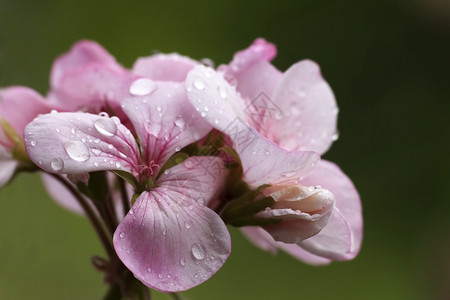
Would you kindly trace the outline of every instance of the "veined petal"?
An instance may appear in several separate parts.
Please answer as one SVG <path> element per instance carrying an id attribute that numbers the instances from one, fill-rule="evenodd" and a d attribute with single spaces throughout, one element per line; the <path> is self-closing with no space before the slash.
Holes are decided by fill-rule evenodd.
<path id="1" fill-rule="evenodd" d="M 269 183 L 274 184 L 289 181 L 296 181 L 311 169 L 319 158 L 316 152 L 308 151 L 300 151 L 290 152 L 285 150 L 266 138 L 253 128 L 248 125 L 243 102 L 235 90 L 220 75 L 209 68 L 200 65 L 189 73 L 186 82 L 189 100 L 200 113 L 212 126 L 228 135 L 232 141 L 234 147 L 241 159 L 246 179 L 249 184 L 256 186 Z M 208 110 L 204 111 L 206 106 Z"/>
<path id="2" fill-rule="evenodd" d="M 162 81 L 183 82 L 185 79 L 189 71 L 199 64 L 198 62 L 189 58 L 175 53 L 170 54 L 158 54 L 147 57 L 139 58 L 135 63 L 132 70 L 134 74 L 140 75 L 156 81 Z"/>
<path id="3" fill-rule="evenodd" d="M 46 102 L 42 96 L 35 91 L 29 88 L 20 86 L 15 86 L 4 89 L 0 91 L 0 144 L 10 149 L 14 148 L 14 144 L 10 139 L 6 133 L 2 130 L 1 119 L 5 120 L 20 137 L 22 137 L 25 126 L 35 118 L 39 114 L 49 113 L 52 107 Z"/>
<path id="4" fill-rule="evenodd" d="M 64 73 L 71 69 L 92 63 L 101 64 L 119 70 L 123 69 L 117 63 L 113 56 L 112 56 L 101 46 L 97 43 L 92 41 L 84 40 L 78 42 L 71 48 L 69 52 L 62 55 L 56 59 L 52 67 L 50 79 L 52 88 L 56 87 L 60 84 L 60 80 Z"/>
<path id="5" fill-rule="evenodd" d="M 163 292 L 170 292 L 187 290 L 209 279 L 225 262 L 231 251 L 230 237 L 226 227 L 220 217 L 211 210 L 186 197 L 180 197 L 180 193 L 170 190 L 157 188 L 150 192 L 145 192 L 139 197 L 131 210 L 118 227 L 114 235 L 114 246 L 119 257 L 138 279 L 148 286 Z"/>
<path id="6" fill-rule="evenodd" d="M 361 204 L 359 195 L 352 182 L 340 169 L 340 168 L 331 162 L 322 160 L 316 166 L 301 182 L 301 184 L 308 185 L 315 185 L 319 184 L 323 187 L 331 191 L 335 197 L 335 201 L 336 211 L 330 221 L 323 231 L 316 236 L 309 239 L 305 247 L 302 242 L 302 247 L 312 252 L 322 256 L 328 257 L 334 260 L 344 260 L 353 259 L 359 252 L 361 246 L 363 231 L 363 225 Z M 335 248 L 331 243 L 337 242 Z"/>
<path id="7" fill-rule="evenodd" d="M 143 155 L 143 159 L 147 165 L 154 164 L 162 166 L 169 157 L 184 147 L 202 138 L 211 130 L 211 126 L 203 120 L 188 101 L 185 90 L 182 84 L 173 82 L 155 82 L 146 78 L 141 78 L 132 83 L 130 89 L 130 97 L 125 100 L 122 104 L 122 108 L 133 124 L 140 142 Z"/>
<path id="8" fill-rule="evenodd" d="M 195 156 L 187 159 L 181 164 L 179 164 L 165 171 L 158 180 L 158 186 L 179 193 L 179 198 L 188 198 L 196 201 L 199 205 L 203 205 L 207 206 L 209 201 L 220 193 L 224 187 L 227 170 L 222 160 L 218 157 L 206 156 Z"/>
<path id="9" fill-rule="evenodd" d="M 269 137 L 284 148 L 290 150 L 311 150 L 323 154 L 330 146 L 333 141 L 336 137 L 337 108 L 334 95 L 328 84 L 323 78 L 317 64 L 309 60 L 304 60 L 292 66 L 284 73 L 275 90 L 272 96 L 273 100 L 280 109 L 282 113 L 279 117 L 271 120 L 268 131 Z"/>
<path id="10" fill-rule="evenodd" d="M 49 98 L 62 110 L 71 111 L 84 109 L 93 112 L 100 112 L 103 107 L 108 106 L 115 110 L 120 109 L 119 103 L 128 95 L 130 85 L 137 77 L 124 70 L 97 63 L 91 63 L 66 70 L 58 79 L 58 84 L 50 91 Z"/>
<path id="11" fill-rule="evenodd" d="M 103 170 L 122 170 L 132 173 L 136 176 L 139 172 L 138 168 L 140 164 L 139 152 L 134 137 L 126 127 L 122 125 L 117 117 L 110 117 L 85 113 L 53 113 L 38 117 L 25 128 L 25 144 L 28 153 L 33 162 L 44 170 L 52 173 L 75 174 Z"/>

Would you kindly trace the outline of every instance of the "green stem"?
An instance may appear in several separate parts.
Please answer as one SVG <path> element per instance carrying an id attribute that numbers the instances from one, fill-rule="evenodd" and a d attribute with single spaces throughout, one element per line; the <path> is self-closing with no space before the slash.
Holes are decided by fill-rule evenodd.
<path id="1" fill-rule="evenodd" d="M 78 202 L 83 209 L 87 217 L 91 223 L 95 230 L 108 256 L 111 261 L 114 259 L 115 255 L 112 245 L 108 236 L 105 232 L 104 228 L 97 217 L 97 216 L 91 207 L 82 195 L 64 178 L 60 175 L 49 173 L 57 180 L 66 187 Z"/>
<path id="2" fill-rule="evenodd" d="M 125 180 L 117 176 L 118 184 L 119 182 L 119 187 L 121 195 L 124 216 L 127 214 L 130 209 L 130 195 L 129 197 L 126 187 L 125 183 L 126 184 Z"/>

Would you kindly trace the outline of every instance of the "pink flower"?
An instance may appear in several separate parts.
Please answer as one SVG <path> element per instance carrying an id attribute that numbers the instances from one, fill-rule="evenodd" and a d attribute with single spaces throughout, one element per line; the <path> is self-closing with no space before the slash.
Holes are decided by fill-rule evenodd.
<path id="1" fill-rule="evenodd" d="M 237 53 L 229 66 L 221 66 L 218 73 L 211 69 L 201 66 L 190 72 L 186 81 L 189 99 L 194 106 L 211 125 L 229 136 L 242 163 L 245 179 L 253 188 L 265 184 L 274 185 L 277 190 L 284 185 L 314 186 L 319 184 L 327 189 L 334 195 L 335 203 L 328 191 L 322 190 L 322 195 L 317 197 L 299 196 L 298 200 L 308 199 L 321 206 L 320 210 L 308 213 L 292 207 L 270 207 L 259 215 L 281 216 L 284 220 L 291 221 L 263 227 L 274 236 L 284 242 L 293 242 L 315 255 L 334 260 L 351 259 L 359 252 L 362 235 L 362 217 L 359 197 L 351 182 L 337 167 L 327 162 L 318 162 L 320 154 L 327 150 L 335 138 L 337 109 L 332 91 L 321 75 L 318 67 L 314 62 L 306 60 L 293 65 L 283 74 L 267 62 L 275 56 L 275 47 L 260 39 L 247 49 Z M 275 197 L 276 202 L 284 199 Z M 273 244 L 273 240 L 267 242 Z"/>
<path id="2" fill-rule="evenodd" d="M 24 87 L 17 86 L 10 87 L 0 91 L 0 188 L 12 177 L 17 167 L 21 165 L 26 165 L 29 160 L 25 151 L 23 137 L 23 131 L 26 125 L 39 114 L 50 112 L 51 107 L 38 93 L 31 89 Z"/>
<path id="3" fill-rule="evenodd" d="M 31 159 L 39 166 L 48 172 L 66 174 L 76 174 L 104 170 L 116 170 L 128 172 L 135 177 L 139 195 L 131 209 L 119 225 L 114 235 L 114 246 L 119 257 L 135 276 L 148 286 L 163 292 L 179 291 L 191 288 L 210 278 L 224 263 L 231 251 L 229 234 L 221 218 L 204 204 L 220 192 L 226 175 L 222 161 L 213 157 L 190 157 L 182 163 L 166 169 L 164 165 L 174 153 L 203 137 L 211 130 L 211 126 L 202 120 L 187 100 L 186 93 L 182 83 L 173 81 L 155 81 L 142 76 L 130 82 L 126 76 L 118 85 L 128 92 L 121 103 L 121 108 L 133 125 L 139 144 L 128 128 L 122 124 L 120 118 L 86 113 L 57 113 L 44 115 L 34 120 L 25 128 L 26 147 Z"/>

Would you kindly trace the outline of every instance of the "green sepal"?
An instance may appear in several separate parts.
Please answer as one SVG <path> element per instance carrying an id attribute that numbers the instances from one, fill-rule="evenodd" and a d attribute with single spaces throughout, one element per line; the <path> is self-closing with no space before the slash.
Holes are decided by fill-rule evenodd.
<path id="1" fill-rule="evenodd" d="M 136 178 L 132 174 L 125 171 L 117 170 L 111 170 L 111 172 L 123 179 L 127 182 L 132 185 L 135 190 L 138 188 L 138 183 Z"/>
<path id="2" fill-rule="evenodd" d="M 84 182 L 79 182 L 76 184 L 78 189 L 84 194 L 94 201 L 96 203 L 101 203 L 105 201 L 110 193 L 108 188 L 108 184 L 106 178 L 106 174 L 103 170 L 98 172 L 93 172 L 89 173 L 89 180 L 87 186 Z"/>

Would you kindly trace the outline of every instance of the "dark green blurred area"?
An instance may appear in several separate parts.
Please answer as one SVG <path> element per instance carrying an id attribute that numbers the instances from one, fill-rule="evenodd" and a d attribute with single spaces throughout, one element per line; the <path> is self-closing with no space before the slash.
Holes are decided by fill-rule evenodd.
<path id="1" fill-rule="evenodd" d="M 450 148 L 449 144 L 450 132 L 450 5 L 443 0 L 418 1 L 321 1 L 313 0 L 291 1 L 160 1 L 32 1 L 0 0 L 0 86 L 27 85 L 45 94 L 48 88 L 48 76 L 52 61 L 78 40 L 86 38 L 98 41 L 124 65 L 130 68 L 136 57 L 149 55 L 155 50 L 163 52 L 178 52 L 196 59 L 207 57 L 219 64 L 228 62 L 236 51 L 245 48 L 257 37 L 264 37 L 278 46 L 278 56 L 273 63 L 282 70 L 301 59 L 309 58 L 319 62 L 323 74 L 334 90 L 340 109 L 339 128 L 341 136 L 324 158 L 335 161 L 353 180 L 361 195 L 365 221 L 365 236 L 362 251 L 355 261 L 332 264 L 326 267 L 309 267 L 283 253 L 273 256 L 257 249 L 244 239 L 237 230 L 232 230 L 233 252 L 225 266 L 208 282 L 186 293 L 192 299 L 450 299 Z M 90 264 L 90 256 L 103 252 L 86 219 L 62 210 L 47 197 L 37 175 L 22 175 L 0 191 L 0 299 L 100 299 L 105 290 L 101 276 Z M 155 293 L 155 299 L 169 299 L 164 295 Z"/>

